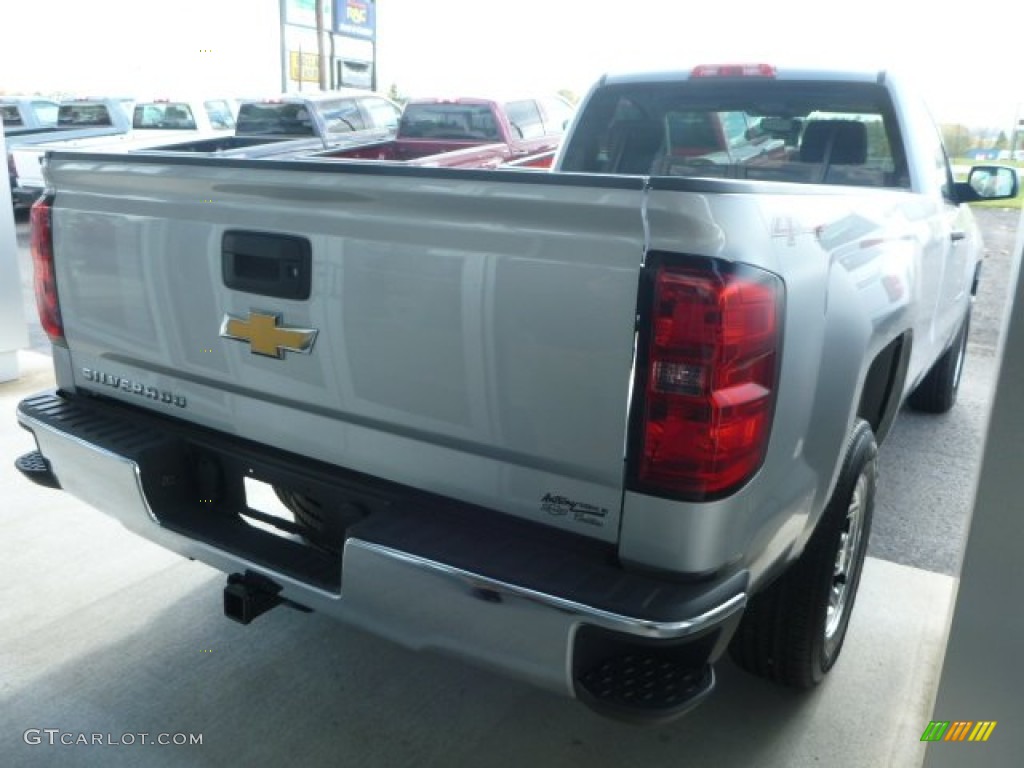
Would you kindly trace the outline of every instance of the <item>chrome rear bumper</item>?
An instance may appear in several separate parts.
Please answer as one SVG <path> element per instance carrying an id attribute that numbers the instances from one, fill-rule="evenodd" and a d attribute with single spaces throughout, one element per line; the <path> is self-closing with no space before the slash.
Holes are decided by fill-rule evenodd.
<path id="1" fill-rule="evenodd" d="M 180 436 L 168 437 L 150 425 L 134 423 L 137 413 L 123 423 L 107 418 L 107 412 L 121 407 L 104 405 L 94 414 L 90 402 L 75 403 L 54 392 L 23 400 L 18 410 L 19 423 L 34 434 L 38 446 L 63 490 L 120 521 L 128 530 L 186 557 L 197 559 L 227 573 L 252 570 L 278 584 L 285 599 L 331 615 L 410 648 L 435 650 L 480 664 L 563 695 L 580 696 L 581 664 L 597 663 L 605 645 L 670 650 L 696 643 L 701 647 L 697 661 L 705 668 L 721 654 L 746 603 L 741 578 L 719 586 L 714 600 L 676 600 L 681 615 L 651 615 L 651 603 L 664 599 L 665 589 L 685 589 L 697 594 L 698 588 L 659 583 L 633 611 L 615 610 L 612 596 L 603 605 L 582 600 L 570 590 L 550 591 L 481 569 L 474 570 L 407 547 L 397 548 L 371 526 L 354 526 L 338 557 L 338 577 L 313 583 L 298 571 L 274 567 L 260 548 L 240 552 L 228 539 L 187 535 L 170 502 L 152 490 L 159 485 L 181 483 L 177 468 L 161 465 Z M 636 583 L 623 581 L 599 594 L 636 590 Z M 686 615 L 688 605 L 698 606 Z"/>

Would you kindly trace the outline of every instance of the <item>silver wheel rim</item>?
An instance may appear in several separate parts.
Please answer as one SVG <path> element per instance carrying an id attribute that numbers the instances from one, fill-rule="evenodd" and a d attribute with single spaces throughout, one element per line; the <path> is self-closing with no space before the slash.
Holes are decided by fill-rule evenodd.
<path id="1" fill-rule="evenodd" d="M 852 599 L 854 588 L 851 583 L 855 577 L 863 530 L 864 506 L 867 500 L 868 479 L 863 471 L 857 479 L 846 514 L 846 523 L 840 535 L 839 545 L 833 572 L 825 625 L 825 641 L 833 641 L 839 632 Z"/>

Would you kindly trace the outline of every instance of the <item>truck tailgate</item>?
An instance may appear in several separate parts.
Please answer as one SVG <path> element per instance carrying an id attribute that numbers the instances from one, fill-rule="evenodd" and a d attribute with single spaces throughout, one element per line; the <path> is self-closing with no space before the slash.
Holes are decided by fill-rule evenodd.
<path id="1" fill-rule="evenodd" d="M 59 296 L 77 387 L 333 464 L 608 541 L 616 540 L 623 492 L 623 458 L 639 273 L 644 239 L 642 179 L 495 173 L 330 164 L 57 155 L 47 171 L 59 192 L 52 213 Z"/>

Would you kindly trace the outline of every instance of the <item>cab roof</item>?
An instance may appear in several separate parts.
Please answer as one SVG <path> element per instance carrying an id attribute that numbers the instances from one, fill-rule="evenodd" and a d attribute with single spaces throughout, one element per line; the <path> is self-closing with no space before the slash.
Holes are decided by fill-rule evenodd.
<path id="1" fill-rule="evenodd" d="M 734 80 L 765 78 L 774 80 L 881 83 L 887 79 L 887 70 L 824 69 L 777 67 L 770 64 L 756 64 L 706 63 L 683 69 L 657 70 L 642 72 L 611 72 L 602 77 L 599 84 L 687 82 L 699 79 L 713 79 Z M 744 74 L 733 74 L 736 68 L 748 69 Z M 697 70 L 704 70 L 700 75 Z"/>

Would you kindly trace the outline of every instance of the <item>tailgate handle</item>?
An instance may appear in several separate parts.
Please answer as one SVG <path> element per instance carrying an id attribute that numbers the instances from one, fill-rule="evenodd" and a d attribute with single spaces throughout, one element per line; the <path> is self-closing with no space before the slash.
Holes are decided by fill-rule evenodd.
<path id="1" fill-rule="evenodd" d="M 224 284 L 231 289 L 264 296 L 300 300 L 308 299 L 311 292 L 311 244 L 306 238 L 290 235 L 234 230 L 224 232 L 222 240 L 222 272 Z"/>

